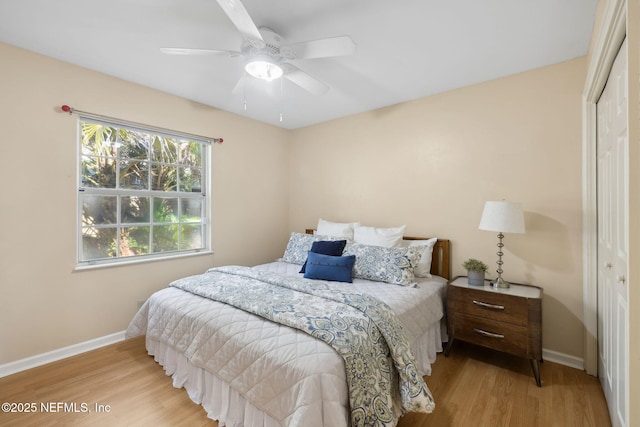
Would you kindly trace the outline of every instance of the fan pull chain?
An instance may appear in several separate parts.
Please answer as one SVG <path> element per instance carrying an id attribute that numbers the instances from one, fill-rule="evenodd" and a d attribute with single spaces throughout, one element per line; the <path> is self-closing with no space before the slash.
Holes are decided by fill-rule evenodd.
<path id="1" fill-rule="evenodd" d="M 242 81 L 243 87 L 243 107 L 244 111 L 247 111 L 246 91 L 246 78 L 247 72 L 245 71 L 242 78 L 243 82 Z"/>

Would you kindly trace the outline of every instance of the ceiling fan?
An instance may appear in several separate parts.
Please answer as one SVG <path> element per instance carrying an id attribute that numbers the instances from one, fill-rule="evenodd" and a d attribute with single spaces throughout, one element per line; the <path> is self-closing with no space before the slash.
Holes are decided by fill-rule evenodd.
<path id="1" fill-rule="evenodd" d="M 282 37 L 269 28 L 256 26 L 240 0 L 217 0 L 218 4 L 243 36 L 240 51 L 235 51 L 208 49 L 178 48 L 161 48 L 162 53 L 178 55 L 227 55 L 233 57 L 242 57 L 245 61 L 245 69 L 248 74 L 263 80 L 270 81 L 283 77 L 313 94 L 325 94 L 329 89 L 328 85 L 303 71 L 288 61 L 293 60 L 321 58 L 352 55 L 355 51 L 355 44 L 349 36 L 341 36 L 310 41 L 288 44 L 282 44 Z"/>

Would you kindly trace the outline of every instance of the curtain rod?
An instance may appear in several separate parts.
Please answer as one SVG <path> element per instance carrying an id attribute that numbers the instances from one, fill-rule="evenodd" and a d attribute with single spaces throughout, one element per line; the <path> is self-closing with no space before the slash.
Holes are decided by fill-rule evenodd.
<path id="1" fill-rule="evenodd" d="M 61 110 L 70 114 L 77 114 L 81 116 L 114 123 L 127 126 L 137 127 L 143 129 L 171 135 L 177 135 L 195 139 L 211 143 L 217 143 L 219 144 L 223 143 L 223 138 L 215 138 L 177 131 L 159 127 L 143 124 L 93 113 L 78 110 L 67 105 L 61 105 Z"/>

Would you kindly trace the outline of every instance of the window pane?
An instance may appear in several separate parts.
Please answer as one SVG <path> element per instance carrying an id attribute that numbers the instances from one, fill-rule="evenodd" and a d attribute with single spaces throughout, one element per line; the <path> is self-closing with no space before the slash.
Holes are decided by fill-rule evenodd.
<path id="1" fill-rule="evenodd" d="M 201 192 L 201 173 L 200 169 L 196 168 L 186 167 L 180 167 L 179 170 L 180 186 L 179 190 L 183 192 Z"/>
<path id="2" fill-rule="evenodd" d="M 180 249 L 186 250 L 187 249 L 199 249 L 203 248 L 202 229 L 202 225 L 198 224 L 199 225 L 181 225 L 181 238 Z"/>
<path id="3" fill-rule="evenodd" d="M 153 252 L 157 252 L 174 251 L 179 249 L 178 240 L 178 236 L 179 224 L 172 224 L 170 225 L 166 225 L 154 226 L 153 231 Z"/>
<path id="4" fill-rule="evenodd" d="M 158 162 L 168 164 L 173 164 L 177 163 L 178 149 L 176 140 L 172 138 L 167 138 L 160 136 L 156 136 L 153 141 L 151 153 L 151 161 Z"/>
<path id="5" fill-rule="evenodd" d="M 101 124 L 85 122 L 81 122 L 82 144 L 82 154 L 87 155 L 98 156 L 115 157 L 116 153 L 116 148 L 117 128 L 106 126 Z"/>
<path id="6" fill-rule="evenodd" d="M 107 188 L 116 188 L 116 166 L 115 159 L 109 158 L 82 156 L 81 175 L 81 185 L 84 187 Z"/>
<path id="7" fill-rule="evenodd" d="M 175 166 L 160 164 L 152 164 L 152 190 L 159 191 L 177 191 L 177 170 Z"/>
<path id="8" fill-rule="evenodd" d="M 102 228 L 90 227 L 82 227 L 82 247 L 81 260 L 90 260 L 116 257 L 117 255 L 116 245 L 117 237 L 117 228 L 115 227 Z"/>
<path id="9" fill-rule="evenodd" d="M 118 150 L 118 156 L 122 159 L 138 159 L 145 160 L 149 158 L 148 148 L 151 144 L 152 137 L 149 133 L 124 129 L 120 129 L 119 135 L 120 139 L 120 144 Z"/>
<path id="10" fill-rule="evenodd" d="M 168 222 L 173 223 L 178 222 L 178 198 L 167 198 L 155 197 L 153 207 L 153 221 L 156 223 L 166 223 Z"/>
<path id="11" fill-rule="evenodd" d="M 148 188 L 148 170 L 149 164 L 145 161 L 120 161 L 120 188 L 143 190 Z"/>
<path id="12" fill-rule="evenodd" d="M 148 197 L 123 196 L 121 199 L 121 223 L 150 223 L 149 199 Z"/>
<path id="13" fill-rule="evenodd" d="M 125 257 L 145 254 L 149 254 L 149 248 L 150 226 L 145 226 L 139 227 L 135 226 L 133 227 L 124 227 L 121 232 L 120 239 L 120 256 Z"/>
<path id="14" fill-rule="evenodd" d="M 117 224 L 117 197 L 113 196 L 105 196 L 86 194 L 81 195 L 82 211 L 82 224 L 85 226 L 107 224 Z"/>
<path id="15" fill-rule="evenodd" d="M 179 162 L 184 165 L 186 165 L 198 167 L 202 166 L 202 144 L 194 142 L 186 141 L 180 141 L 179 150 L 180 153 L 179 158 Z"/>
<path id="16" fill-rule="evenodd" d="M 202 222 L 202 203 L 201 199 L 189 198 L 182 198 L 181 211 L 181 222 Z"/>

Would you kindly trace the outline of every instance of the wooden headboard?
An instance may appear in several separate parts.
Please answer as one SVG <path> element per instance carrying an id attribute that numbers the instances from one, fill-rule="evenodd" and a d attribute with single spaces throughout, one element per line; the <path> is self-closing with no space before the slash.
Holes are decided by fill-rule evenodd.
<path id="1" fill-rule="evenodd" d="M 438 239 L 433 249 L 432 260 L 431 273 L 449 280 L 451 279 L 450 272 L 450 241 L 448 240 Z M 427 240 L 427 237 L 414 237 L 404 236 L 403 240 Z M 315 229 L 306 229 L 305 234 L 314 234 Z"/>

